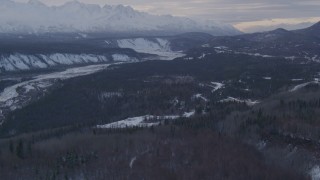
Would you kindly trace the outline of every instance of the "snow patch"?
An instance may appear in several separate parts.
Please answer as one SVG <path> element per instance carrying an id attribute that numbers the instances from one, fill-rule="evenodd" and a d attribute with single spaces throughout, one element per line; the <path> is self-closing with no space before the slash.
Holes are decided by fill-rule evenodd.
<path id="1" fill-rule="evenodd" d="M 191 99 L 201 99 L 206 102 L 210 101 L 201 94 L 196 94 L 194 95 L 193 95 Z"/>
<path id="2" fill-rule="evenodd" d="M 292 60 L 292 61 L 298 58 L 299 57 L 291 56 L 289 57 L 285 57 L 286 60 Z"/>
<path id="3" fill-rule="evenodd" d="M 210 46 L 210 44 L 203 44 L 201 47 L 205 48 L 209 48 Z"/>
<path id="4" fill-rule="evenodd" d="M 185 57 L 184 60 L 194 60 L 194 57 Z"/>
<path id="5" fill-rule="evenodd" d="M 198 59 L 202 59 L 206 57 L 207 54 L 203 53 L 202 55 L 198 57 Z"/>
<path id="6" fill-rule="evenodd" d="M 177 115 L 157 116 L 149 115 L 134 117 L 129 118 L 119 121 L 103 125 L 98 125 L 96 126 L 97 128 L 108 129 L 127 128 L 136 127 L 150 127 L 159 125 L 161 120 L 169 119 L 172 120 L 178 119 L 182 117 L 188 118 L 192 117 L 195 113 L 195 111 L 191 111 L 193 112 L 186 112 L 181 116 Z M 157 120 L 154 122 L 147 122 L 151 120 Z"/>
<path id="7" fill-rule="evenodd" d="M 228 47 L 224 46 L 217 46 L 213 48 L 217 49 L 224 50 L 230 49 Z"/>
<path id="8" fill-rule="evenodd" d="M 98 125 L 97 128 L 121 128 L 138 127 L 148 127 L 155 126 L 159 124 L 159 122 L 151 123 L 150 123 L 145 122 L 150 119 L 154 119 L 160 117 L 158 116 L 146 115 L 144 116 L 134 117 L 123 120 L 108 124 L 104 125 Z M 178 118 L 176 116 L 172 117 L 170 116 L 166 116 L 168 117 L 163 117 L 161 118 L 168 119 L 174 119 Z"/>
<path id="9" fill-rule="evenodd" d="M 136 161 L 137 157 L 133 157 L 130 162 L 129 165 L 130 168 L 132 168 L 135 161 Z"/>
<path id="10" fill-rule="evenodd" d="M 310 175 L 312 180 L 320 180 L 320 167 L 317 165 L 315 166 L 310 170 L 309 175 Z"/>
<path id="11" fill-rule="evenodd" d="M 223 103 L 226 102 L 234 102 L 241 103 L 245 103 L 249 106 L 253 106 L 259 103 L 260 103 L 260 102 L 256 100 L 254 101 L 250 99 L 244 100 L 242 100 L 237 98 L 231 97 L 229 97 L 225 99 L 218 101 Z"/>
<path id="12" fill-rule="evenodd" d="M 212 88 L 213 88 L 212 91 L 212 93 L 224 87 L 225 85 L 221 83 L 217 82 L 211 82 L 210 85 L 206 85 L 208 86 Z"/>
<path id="13" fill-rule="evenodd" d="M 118 92 L 104 92 L 100 94 L 99 97 L 100 98 L 106 98 L 104 99 L 115 97 L 121 97 L 124 95 L 122 93 Z"/>
<path id="14" fill-rule="evenodd" d="M 135 58 L 131 58 L 127 55 L 123 54 L 113 54 L 112 57 L 114 61 L 122 61 L 126 62 L 130 61 L 134 62 L 135 61 L 139 61 Z"/>
<path id="15" fill-rule="evenodd" d="M 301 84 L 297 85 L 290 90 L 290 92 L 294 92 L 303 88 L 310 84 L 320 84 L 320 82 L 316 80 L 315 81 L 309 82 L 308 82 Z"/>
<path id="16" fill-rule="evenodd" d="M 256 144 L 256 146 L 258 150 L 262 150 L 267 146 L 267 142 L 265 141 L 260 141 L 260 142 Z"/>
<path id="17" fill-rule="evenodd" d="M 242 52 L 235 52 L 237 51 L 233 52 L 236 54 L 240 54 L 252 56 L 258 57 L 269 58 L 273 58 L 277 56 L 268 55 L 257 53 Z"/>
<path id="18" fill-rule="evenodd" d="M 25 89 L 26 94 L 27 93 L 30 92 L 30 91 L 35 89 L 35 87 L 29 84 L 24 87 Z"/>
<path id="19" fill-rule="evenodd" d="M 195 111 L 190 111 L 192 112 L 185 112 L 182 117 L 189 118 L 195 115 Z"/>

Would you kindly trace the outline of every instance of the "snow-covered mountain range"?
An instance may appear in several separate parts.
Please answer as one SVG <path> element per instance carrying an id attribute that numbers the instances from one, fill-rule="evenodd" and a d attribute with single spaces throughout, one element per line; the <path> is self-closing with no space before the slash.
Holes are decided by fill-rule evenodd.
<path id="1" fill-rule="evenodd" d="M 16 2 L 9 0 L 0 0 L 0 10 L 1 14 L 0 19 L 0 33 L 31 33 L 76 32 L 84 32 L 88 33 L 93 32 L 115 32 L 119 33 L 148 32 L 174 33 L 189 32 L 206 32 L 215 35 L 228 35 L 239 34 L 240 32 L 230 25 L 226 25 L 212 22 L 200 22 L 183 17 L 176 17 L 169 15 L 152 15 L 144 12 L 140 12 L 135 10 L 129 6 L 120 5 L 114 6 L 105 5 L 103 8 L 98 5 L 80 3 L 76 1 L 72 1 L 60 6 L 48 6 L 37 0 L 31 0 L 27 3 Z"/>

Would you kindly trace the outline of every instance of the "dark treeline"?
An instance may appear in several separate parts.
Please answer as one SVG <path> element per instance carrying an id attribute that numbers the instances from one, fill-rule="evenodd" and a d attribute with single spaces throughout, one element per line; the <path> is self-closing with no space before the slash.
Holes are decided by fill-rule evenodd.
<path id="1" fill-rule="evenodd" d="M 98 133 L 90 132 L 84 132 L 70 133 L 57 138 L 52 138 L 40 141 L 35 141 L 30 144 L 30 137 L 22 137 L 2 143 L 0 157 L 0 166 L 1 178 L 6 179 L 94 179 L 240 179 L 305 179 L 301 175 L 270 165 L 265 164 L 262 156 L 252 147 L 218 134 L 211 130 L 204 128 L 198 130 L 171 125 L 163 125 L 159 127 L 147 129 L 132 129 L 112 130 Z"/>

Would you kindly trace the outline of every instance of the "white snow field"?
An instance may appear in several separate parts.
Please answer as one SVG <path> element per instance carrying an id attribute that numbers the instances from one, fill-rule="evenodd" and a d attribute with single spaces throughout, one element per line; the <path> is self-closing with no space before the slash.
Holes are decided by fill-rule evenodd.
<path id="1" fill-rule="evenodd" d="M 232 97 L 228 97 L 228 98 L 218 101 L 221 102 L 234 102 L 241 103 L 245 103 L 249 106 L 253 106 L 259 103 L 260 103 L 260 102 L 256 100 L 254 101 L 250 99 L 243 100 L 236 98 Z"/>
<path id="2" fill-rule="evenodd" d="M 98 128 L 107 129 L 121 128 L 136 127 L 148 127 L 155 126 L 159 125 L 161 120 L 170 119 L 172 120 L 177 119 L 183 117 L 188 118 L 192 117 L 195 113 L 195 111 L 191 111 L 193 112 L 186 112 L 181 116 L 177 115 L 159 116 L 147 115 L 135 117 L 128 118 L 124 120 L 121 120 L 116 122 L 103 125 L 99 125 L 95 126 Z M 147 122 L 150 120 L 157 120 L 153 122 Z"/>
<path id="3" fill-rule="evenodd" d="M 182 52 L 172 51 L 170 46 L 170 42 L 168 40 L 160 38 L 156 38 L 153 40 L 151 40 L 143 38 L 137 38 L 133 39 L 126 39 L 118 40 L 117 42 L 119 47 L 122 48 L 129 48 L 134 50 L 137 52 L 141 53 L 154 54 L 159 56 L 161 61 L 162 60 L 172 60 L 176 58 L 186 56 Z"/>
<path id="4" fill-rule="evenodd" d="M 320 82 L 317 80 L 315 80 L 315 81 L 303 83 L 295 86 L 291 89 L 290 88 L 290 92 L 294 92 L 303 88 L 311 84 L 320 84 Z"/>

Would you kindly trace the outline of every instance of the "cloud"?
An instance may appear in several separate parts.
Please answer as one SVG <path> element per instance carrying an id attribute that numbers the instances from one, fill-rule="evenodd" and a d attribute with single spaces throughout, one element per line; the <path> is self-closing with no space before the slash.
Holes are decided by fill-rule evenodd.
<path id="1" fill-rule="evenodd" d="M 254 22 L 264 21 L 269 19 L 306 19 L 314 17 L 320 17 L 320 0 L 160 0 L 162 1 L 156 0 L 78 0 L 82 2 L 98 4 L 102 6 L 106 4 L 120 4 L 129 5 L 141 11 L 145 11 L 154 14 L 170 14 L 178 16 L 187 16 L 202 19 L 207 19 L 237 25 L 248 22 L 251 26 L 255 26 Z M 60 5 L 66 2 L 68 0 L 39 0 L 49 5 Z M 17 0 L 16 1 L 24 2 L 28 0 Z"/>
<path id="2" fill-rule="evenodd" d="M 310 26 L 315 23 L 320 21 L 320 17 L 311 17 L 309 18 L 289 18 L 269 19 L 256 21 L 246 22 L 241 22 L 234 25 L 235 27 L 244 32 L 252 32 L 263 31 L 272 30 L 278 28 L 282 28 L 290 30 L 297 29 L 299 29 Z"/>

